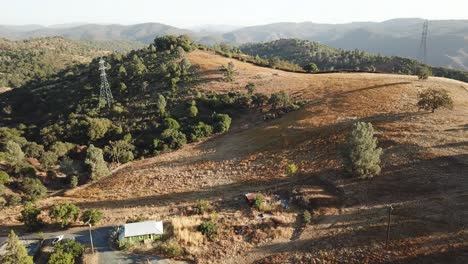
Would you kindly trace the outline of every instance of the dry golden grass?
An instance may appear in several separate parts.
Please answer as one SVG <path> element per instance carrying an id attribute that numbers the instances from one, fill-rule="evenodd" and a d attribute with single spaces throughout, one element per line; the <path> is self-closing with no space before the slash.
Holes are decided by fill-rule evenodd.
<path id="1" fill-rule="evenodd" d="M 203 222 L 199 216 L 186 216 L 188 217 L 180 216 L 182 217 L 177 217 L 171 220 L 172 226 L 173 226 L 174 236 L 177 241 L 182 244 L 190 246 L 198 246 L 203 243 L 205 239 L 203 235 L 197 231 L 197 227 Z"/>

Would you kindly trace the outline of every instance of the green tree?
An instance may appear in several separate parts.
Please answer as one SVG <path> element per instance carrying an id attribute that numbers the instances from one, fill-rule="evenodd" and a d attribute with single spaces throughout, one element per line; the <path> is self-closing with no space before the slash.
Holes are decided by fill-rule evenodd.
<path id="1" fill-rule="evenodd" d="M 73 239 L 64 239 L 55 244 L 54 248 L 54 252 L 62 252 L 67 253 L 72 255 L 75 259 L 81 257 L 84 252 L 85 247 L 80 243 L 76 241 Z"/>
<path id="2" fill-rule="evenodd" d="M 233 62 L 230 62 L 226 65 L 222 65 L 221 71 L 222 70 L 224 76 L 224 80 L 227 82 L 234 82 L 237 74 L 237 71 Z"/>
<path id="3" fill-rule="evenodd" d="M 165 118 L 163 122 L 163 127 L 166 129 L 176 130 L 180 129 L 180 125 L 175 119 L 171 118 Z"/>
<path id="4" fill-rule="evenodd" d="M 142 59 L 135 54 L 132 58 L 129 69 L 130 69 L 131 73 L 134 77 L 139 77 L 146 73 L 147 71 L 147 69 Z"/>
<path id="5" fill-rule="evenodd" d="M 306 65 L 305 64 L 304 69 L 305 71 L 313 73 L 318 72 L 319 72 L 319 68 L 318 67 L 315 63 L 310 63 Z"/>
<path id="6" fill-rule="evenodd" d="M 81 217 L 81 221 L 85 223 L 90 223 L 94 225 L 98 223 L 102 219 L 103 215 L 102 211 L 101 211 L 97 209 L 89 209 L 84 211 Z"/>
<path id="7" fill-rule="evenodd" d="M 170 148 L 174 149 L 178 149 L 180 148 L 187 143 L 186 135 L 180 131 L 173 129 L 165 129 L 161 135 L 162 141 L 163 139 L 166 144 L 168 144 Z"/>
<path id="8" fill-rule="evenodd" d="M 62 142 L 58 141 L 54 143 L 53 143 L 51 147 L 50 146 L 50 151 L 54 152 L 58 157 L 62 157 L 64 156 L 75 147 L 75 145 L 71 143 L 67 142 Z"/>
<path id="9" fill-rule="evenodd" d="M 118 89 L 121 94 L 125 93 L 126 91 L 127 93 L 128 88 L 126 84 L 122 82 L 120 82 L 119 85 Z"/>
<path id="10" fill-rule="evenodd" d="M 226 114 L 215 114 L 213 117 L 214 124 L 213 129 L 214 127 L 214 132 L 219 133 L 223 133 L 229 130 L 231 123 L 232 119 Z"/>
<path id="11" fill-rule="evenodd" d="M 167 104 L 165 97 L 163 95 L 159 94 L 156 101 L 156 107 L 157 111 L 160 116 L 164 116 L 166 112 L 166 108 Z"/>
<path id="12" fill-rule="evenodd" d="M 426 90 L 419 94 L 419 100 L 417 104 L 419 108 L 419 109 L 430 110 L 434 114 L 435 110 L 442 107 L 450 109 L 453 109 L 453 101 L 449 94 L 447 90 L 441 89 L 435 89 L 431 88 Z"/>
<path id="13" fill-rule="evenodd" d="M 25 204 L 24 208 L 21 212 L 20 220 L 24 225 L 27 231 L 35 231 L 39 229 L 43 226 L 43 222 L 41 218 L 39 218 L 40 213 L 41 215 L 41 210 L 36 206 L 30 202 L 29 202 Z"/>
<path id="14" fill-rule="evenodd" d="M 380 164 L 381 162 L 382 149 L 377 147 L 378 140 L 374 136 L 374 130 L 371 123 L 359 122 L 355 124 L 351 133 L 347 138 L 347 145 L 345 150 L 344 161 L 345 167 L 347 171 L 361 178 L 371 178 L 380 174 L 381 170 Z"/>
<path id="15" fill-rule="evenodd" d="M 6 243 L 6 249 L 4 254 L 1 258 L 2 263 L 5 264 L 33 264 L 33 258 L 29 256 L 28 255 L 25 247 L 20 242 L 17 235 L 15 234 L 13 230 L 11 230 Z"/>
<path id="16" fill-rule="evenodd" d="M 47 194 L 47 189 L 38 178 L 32 178 L 26 177 L 28 178 L 24 178 L 21 184 L 21 189 L 25 195 L 26 200 L 31 201 L 35 201 L 39 199 L 45 198 Z"/>
<path id="17" fill-rule="evenodd" d="M 123 79 L 123 78 L 127 77 L 127 72 L 124 66 L 122 65 L 120 65 L 118 71 L 118 77 L 119 79 Z"/>
<path id="18" fill-rule="evenodd" d="M 106 154 L 110 157 L 113 162 L 121 163 L 126 163 L 132 161 L 134 158 L 133 150 L 136 148 L 132 144 L 127 141 L 123 140 L 118 140 L 120 141 L 111 141 L 109 142 L 109 146 L 106 146 L 105 150 Z"/>
<path id="19" fill-rule="evenodd" d="M 104 118 L 88 118 L 87 120 L 88 124 L 87 133 L 88 138 L 92 141 L 97 140 L 103 138 L 108 131 L 111 126 L 112 126 L 112 122 L 108 119 Z"/>
<path id="20" fill-rule="evenodd" d="M 58 160 L 58 157 L 56 153 L 51 151 L 47 151 L 43 153 L 40 158 L 40 161 L 45 170 L 48 171 L 52 169 L 56 164 Z"/>
<path id="21" fill-rule="evenodd" d="M 90 175 L 91 180 L 95 180 L 108 175 L 110 174 L 110 172 L 105 161 L 104 160 L 103 155 L 103 151 L 100 149 L 91 144 L 88 148 L 86 154 L 85 163 L 88 167 L 88 168 Z"/>
<path id="22" fill-rule="evenodd" d="M 27 142 L 27 143 L 23 145 L 23 150 L 26 156 L 32 158 L 39 158 L 42 154 L 44 151 L 44 146 L 41 145 L 36 143 L 37 142 Z"/>
<path id="23" fill-rule="evenodd" d="M 197 116 L 198 114 L 198 109 L 195 105 L 191 105 L 188 109 L 188 116 L 191 118 L 193 118 Z"/>
<path id="24" fill-rule="evenodd" d="M 78 219 L 78 217 L 80 210 L 76 205 L 68 203 L 63 204 L 59 205 L 54 205 L 51 209 L 49 214 L 52 219 L 57 222 L 61 224 L 61 227 L 65 227 L 70 225 L 70 224 Z"/>
<path id="25" fill-rule="evenodd" d="M 4 153 L 5 159 L 9 165 L 13 168 L 17 168 L 23 163 L 25 156 L 19 144 L 13 141 L 10 140 L 6 142 L 4 149 Z"/>
<path id="26" fill-rule="evenodd" d="M 58 251 L 51 254 L 48 261 L 48 264 L 75 264 L 75 259 L 72 254 L 63 252 L 62 251 Z"/>

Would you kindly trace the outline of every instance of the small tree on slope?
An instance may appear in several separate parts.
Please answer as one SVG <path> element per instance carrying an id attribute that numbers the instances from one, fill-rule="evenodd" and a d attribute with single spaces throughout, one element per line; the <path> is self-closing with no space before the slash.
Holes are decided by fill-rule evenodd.
<path id="1" fill-rule="evenodd" d="M 14 233 L 13 229 L 7 239 L 6 251 L 5 253 L 0 259 L 2 264 L 33 264 L 33 260 L 32 257 L 28 256 L 26 249 L 19 241 L 18 236 Z"/>
<path id="2" fill-rule="evenodd" d="M 371 123 L 359 122 L 355 124 L 351 133 L 347 139 L 347 145 L 344 156 L 345 166 L 346 170 L 354 175 L 364 179 L 373 177 L 380 174 L 381 170 L 380 164 L 381 162 L 382 149 L 377 147 L 377 138 L 374 137 L 374 130 Z"/>

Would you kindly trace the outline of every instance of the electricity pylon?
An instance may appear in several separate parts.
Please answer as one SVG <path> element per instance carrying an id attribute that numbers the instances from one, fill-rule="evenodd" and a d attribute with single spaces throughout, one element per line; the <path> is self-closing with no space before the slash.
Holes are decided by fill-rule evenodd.
<path id="1" fill-rule="evenodd" d="M 419 54 L 418 58 L 422 63 L 426 64 L 427 62 L 427 39 L 428 35 L 429 21 L 427 20 L 426 19 L 423 25 L 423 29 L 420 46 L 419 50 Z"/>
<path id="2" fill-rule="evenodd" d="M 101 83 L 100 88 L 99 107 L 101 108 L 105 106 L 106 104 L 110 108 L 113 102 L 113 98 L 108 81 L 106 75 L 106 68 L 104 59 L 101 58 L 99 62 L 99 66 Z"/>

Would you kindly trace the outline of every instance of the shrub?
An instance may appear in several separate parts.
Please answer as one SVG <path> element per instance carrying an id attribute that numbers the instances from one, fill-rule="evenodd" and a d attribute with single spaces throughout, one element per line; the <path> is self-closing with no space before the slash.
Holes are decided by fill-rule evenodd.
<path id="1" fill-rule="evenodd" d="M 44 151 L 44 147 L 34 142 L 28 142 L 24 145 L 23 146 L 23 150 L 26 156 L 32 158 L 39 158 Z"/>
<path id="2" fill-rule="evenodd" d="M 177 130 L 171 129 L 165 129 L 161 135 L 161 138 L 168 144 L 170 148 L 174 149 L 178 149 L 180 148 L 187 143 L 187 140 L 185 134 Z"/>
<path id="3" fill-rule="evenodd" d="M 265 200 L 263 195 L 262 194 L 258 194 L 255 196 L 254 203 L 254 207 L 258 209 L 258 210 L 262 210 L 264 204 L 264 200 Z"/>
<path id="4" fill-rule="evenodd" d="M 209 125 L 206 124 L 202 122 L 200 122 L 196 125 L 191 127 L 190 139 L 193 141 L 197 141 L 198 139 L 210 136 L 213 132 L 213 128 Z"/>
<path id="5" fill-rule="evenodd" d="M 245 86 L 245 90 L 246 89 L 248 94 L 250 95 L 254 95 L 253 94 L 256 90 L 256 85 L 254 83 L 250 82 Z"/>
<path id="6" fill-rule="evenodd" d="M 432 72 L 430 68 L 426 66 L 420 66 L 417 71 L 418 79 L 421 80 L 427 80 L 432 74 Z"/>
<path id="7" fill-rule="evenodd" d="M 70 180 L 70 184 L 71 188 L 75 188 L 77 187 L 79 183 L 79 179 L 78 176 L 74 175 L 73 175 Z"/>
<path id="8" fill-rule="evenodd" d="M 441 89 L 434 89 L 430 88 L 432 89 L 428 89 L 423 92 L 419 94 L 419 100 L 417 104 L 419 108 L 419 109 L 430 110 L 434 113 L 436 109 L 442 107 L 450 109 L 454 108 L 453 107 L 453 101 L 449 94 L 447 90 Z"/>
<path id="9" fill-rule="evenodd" d="M 49 214 L 52 219 L 61 224 L 61 227 L 65 227 L 69 225 L 73 222 L 77 220 L 80 210 L 76 205 L 68 203 L 64 203 L 66 204 L 58 205 L 54 205 L 51 209 Z"/>
<path id="10" fill-rule="evenodd" d="M 223 133 L 229 130 L 232 120 L 227 114 L 216 114 L 213 116 L 214 124 L 214 132 L 217 133 Z"/>
<path id="11" fill-rule="evenodd" d="M 290 175 L 292 175 L 296 173 L 298 169 L 296 165 L 293 163 L 292 163 L 288 165 L 286 169 L 286 173 Z"/>
<path id="12" fill-rule="evenodd" d="M 198 114 L 198 109 L 195 105 L 191 105 L 188 109 L 188 116 L 192 118 L 196 117 Z"/>
<path id="13" fill-rule="evenodd" d="M 0 185 L 4 185 L 10 182 L 11 181 L 10 177 L 6 172 L 2 171 L 0 171 Z"/>
<path id="14" fill-rule="evenodd" d="M 7 205 L 10 206 L 16 206 L 20 204 L 21 203 L 21 199 L 20 195 L 15 194 L 11 194 L 6 197 Z"/>
<path id="15" fill-rule="evenodd" d="M 289 96 L 286 92 L 282 91 L 279 92 L 275 93 L 274 92 L 271 96 L 269 100 L 269 102 L 274 110 L 280 109 L 284 109 L 288 108 L 291 104 Z"/>
<path id="16" fill-rule="evenodd" d="M 194 207 L 194 212 L 197 214 L 203 214 L 211 209 L 211 207 L 210 203 L 206 200 L 197 200 L 195 208 Z"/>
<path id="17" fill-rule="evenodd" d="M 184 254 L 184 250 L 176 241 L 172 240 L 171 240 L 161 245 L 161 250 L 166 257 L 173 258 L 179 257 L 183 255 Z"/>
<path id="18" fill-rule="evenodd" d="M 36 206 L 29 202 L 27 202 L 23 210 L 21 211 L 21 215 L 19 220 L 23 223 L 27 231 L 35 231 L 41 228 L 43 224 L 43 220 L 39 218 L 40 213 L 41 215 L 41 210 Z"/>
<path id="19" fill-rule="evenodd" d="M 102 219 L 103 215 L 102 211 L 101 211 L 97 209 L 89 209 L 84 211 L 81 217 L 81 221 L 87 223 L 93 224 L 93 225 L 98 223 Z"/>
<path id="20" fill-rule="evenodd" d="M 212 239 L 216 236 L 217 230 L 217 225 L 211 221 L 208 221 L 204 222 L 198 226 L 198 231 L 199 231 L 204 235 L 209 238 Z"/>
<path id="21" fill-rule="evenodd" d="M 25 195 L 25 199 L 28 201 L 35 201 L 39 199 L 45 198 L 47 193 L 47 189 L 38 178 L 24 178 L 21 184 L 21 189 Z"/>
<path id="22" fill-rule="evenodd" d="M 311 213 L 307 210 L 306 209 L 303 213 L 303 221 L 305 225 L 307 225 L 311 223 L 311 217 L 312 219 Z"/>
<path id="23" fill-rule="evenodd" d="M 382 149 L 377 147 L 377 140 L 374 136 L 374 130 L 371 123 L 359 122 L 355 124 L 351 133 L 347 139 L 347 145 L 345 151 L 344 161 L 347 171 L 361 178 L 372 178 L 372 177 L 380 174 L 381 170 L 380 165 L 381 161 Z"/>

